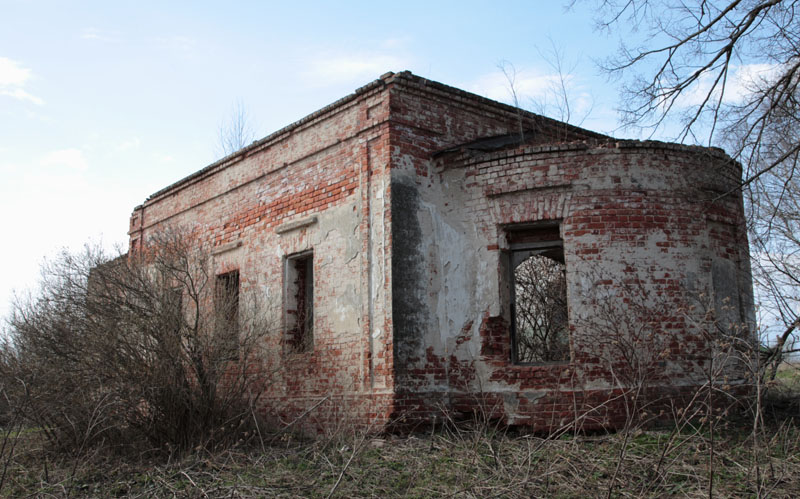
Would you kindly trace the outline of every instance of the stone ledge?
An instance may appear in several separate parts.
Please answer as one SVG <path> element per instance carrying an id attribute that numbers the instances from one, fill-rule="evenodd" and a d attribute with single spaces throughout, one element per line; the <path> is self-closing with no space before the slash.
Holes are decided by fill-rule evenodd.
<path id="1" fill-rule="evenodd" d="M 212 255 L 218 255 L 238 248 L 242 246 L 243 242 L 240 240 L 224 244 L 223 244 L 212 249 L 211 252 Z"/>
<path id="2" fill-rule="evenodd" d="M 274 231 L 278 234 L 281 234 L 295 230 L 301 228 L 312 225 L 317 223 L 318 219 L 316 215 L 308 217 L 294 221 L 285 223 L 277 227 Z"/>

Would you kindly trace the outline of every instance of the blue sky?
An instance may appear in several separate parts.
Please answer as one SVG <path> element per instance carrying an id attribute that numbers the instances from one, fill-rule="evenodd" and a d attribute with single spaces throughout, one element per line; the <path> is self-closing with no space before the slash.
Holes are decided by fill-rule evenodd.
<path id="1" fill-rule="evenodd" d="M 592 60 L 612 54 L 618 42 L 593 30 L 592 14 L 585 3 L 568 13 L 559 1 L 479 2 L 241 2 L 81 2 L 0 0 L 0 214 L 3 234 L 0 249 L 0 314 L 7 314 L 13 290 L 22 291 L 35 285 L 40 263 L 63 248 L 80 248 L 86 241 L 101 241 L 105 246 L 126 245 L 128 218 L 133 208 L 153 192 L 214 161 L 216 132 L 235 102 L 241 101 L 255 122 L 258 137 L 266 135 L 347 94 L 385 72 L 404 70 L 505 102 L 510 100 L 507 82 L 497 65 L 507 60 L 516 69 L 516 85 L 522 106 L 556 115 L 549 92 L 555 75 L 545 56 L 558 46 L 569 71 L 568 88 L 573 105 L 572 122 L 598 131 L 613 132 L 616 125 L 614 85 L 601 76 Z"/>

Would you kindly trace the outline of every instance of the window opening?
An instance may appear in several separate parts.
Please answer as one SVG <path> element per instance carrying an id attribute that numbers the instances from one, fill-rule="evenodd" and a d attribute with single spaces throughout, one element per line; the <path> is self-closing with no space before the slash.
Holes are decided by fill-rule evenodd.
<path id="1" fill-rule="evenodd" d="M 220 341 L 220 349 L 227 356 L 233 358 L 238 357 L 238 343 L 239 325 L 238 321 L 240 280 L 238 269 L 218 276 L 217 275 L 215 291 L 215 304 L 217 324 L 217 336 Z"/>
<path id="2" fill-rule="evenodd" d="M 286 258 L 286 291 L 285 320 L 289 343 L 293 350 L 299 352 L 310 351 L 313 346 L 313 335 L 314 313 L 313 306 L 314 290 L 313 267 L 313 253 L 308 252 Z"/>
<path id="3" fill-rule="evenodd" d="M 509 230 L 510 264 L 512 361 L 521 364 L 531 364 L 569 361 L 570 357 L 566 271 L 563 247 L 557 223 L 538 227 L 522 227 Z"/>
<path id="4" fill-rule="evenodd" d="M 179 333 L 183 323 L 183 299 L 182 288 L 178 287 L 174 287 L 166 290 L 163 300 L 163 308 L 164 320 L 175 333 Z"/>

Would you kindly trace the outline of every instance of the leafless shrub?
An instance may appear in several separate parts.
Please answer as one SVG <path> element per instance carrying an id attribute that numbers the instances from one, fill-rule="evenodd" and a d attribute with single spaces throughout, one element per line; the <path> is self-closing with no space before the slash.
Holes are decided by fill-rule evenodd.
<path id="1" fill-rule="evenodd" d="M 263 373 L 259 372 L 262 338 L 271 330 L 266 309 L 251 293 L 221 292 L 210 271 L 208 258 L 185 233 L 164 233 L 154 236 L 142 251 L 110 260 L 100 251 L 89 247 L 80 255 L 65 253 L 45 266 L 38 296 L 16 303 L 10 323 L 11 342 L 3 351 L 3 382 L 14 387 L 15 406 L 24 407 L 24 416 L 59 447 L 75 451 L 100 442 L 115 444 L 143 439 L 152 446 L 170 451 L 228 443 L 253 421 L 251 410 L 262 390 Z"/>
<path id="2" fill-rule="evenodd" d="M 592 314 L 575 316 L 576 333 L 583 336 L 582 342 L 593 347 L 593 353 L 600 365 L 623 392 L 629 423 L 638 422 L 646 392 L 665 371 L 665 358 L 669 352 L 668 340 L 672 334 L 664 330 L 665 319 L 675 315 L 674 305 L 654 295 L 653 291 L 642 281 L 633 276 L 609 278 L 605 276 L 591 275 L 585 281 L 591 283 L 592 289 L 586 292 L 590 297 Z"/>

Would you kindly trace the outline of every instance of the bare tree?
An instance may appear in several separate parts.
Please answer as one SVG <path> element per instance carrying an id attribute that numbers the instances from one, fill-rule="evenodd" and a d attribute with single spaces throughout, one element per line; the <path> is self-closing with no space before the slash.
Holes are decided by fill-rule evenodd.
<path id="1" fill-rule="evenodd" d="M 263 336 L 271 332 L 269 310 L 257 302 L 252 292 L 239 295 L 238 280 L 223 280 L 210 273 L 209 258 L 189 235 L 163 232 L 151 238 L 147 246 L 134 254 L 109 259 L 100 251 L 90 248 L 80 255 L 65 253 L 44 268 L 41 289 L 36 297 L 15 304 L 10 324 L 11 342 L 2 349 L 0 369 L 6 388 L 13 387 L 14 405 L 24 409 L 26 419 L 39 427 L 57 446 L 76 451 L 96 442 L 118 443 L 143 440 L 158 448 L 175 449 L 216 446 L 238 435 L 241 425 L 253 420 L 251 411 L 265 382 L 259 369 Z"/>
<path id="2" fill-rule="evenodd" d="M 256 134 L 252 120 L 244 104 L 241 100 L 237 100 L 232 106 L 229 116 L 220 124 L 218 131 L 218 140 L 216 146 L 216 156 L 223 157 L 230 155 L 248 145 L 256 138 Z"/>
<path id="3" fill-rule="evenodd" d="M 592 114 L 592 106 L 591 102 L 587 110 L 575 105 L 579 101 L 575 98 L 574 89 L 571 83 L 574 79 L 574 71 L 577 66 L 577 61 L 567 65 L 564 51 L 551 38 L 548 49 L 537 49 L 542 59 L 547 65 L 551 72 L 538 78 L 543 83 L 535 96 L 527 96 L 520 93 L 524 90 L 519 85 L 517 68 L 510 62 L 505 60 L 498 62 L 497 67 L 502 73 L 506 81 L 506 85 L 512 103 L 518 110 L 517 114 L 518 130 L 521 142 L 525 140 L 525 131 L 531 132 L 537 130 L 536 122 L 525 123 L 523 114 L 519 109 L 525 109 L 547 117 L 555 119 L 563 123 L 579 126 Z M 523 97 L 528 97 L 528 103 L 523 102 Z M 564 137 L 568 136 L 564 127 Z M 576 111 L 580 111 L 580 115 L 576 115 Z"/>
<path id="4" fill-rule="evenodd" d="M 752 217 L 750 235 L 753 256 L 753 277 L 761 299 L 761 313 L 763 321 L 778 329 L 768 342 L 771 346 L 765 358 L 765 367 L 769 368 L 769 378 L 774 379 L 779 365 L 787 357 L 799 351 L 796 332 L 800 324 L 800 230 L 800 184 L 796 176 L 796 161 L 785 161 L 780 164 L 768 175 L 761 177 L 750 191 Z M 788 132 L 788 136 L 794 134 L 796 139 L 797 132 Z"/>
<path id="5" fill-rule="evenodd" d="M 517 72 L 515 67 L 511 62 L 503 60 L 497 64 L 498 69 L 503 73 L 508 85 L 508 90 L 512 99 L 512 104 L 517 110 L 518 132 L 519 133 L 520 141 L 524 141 L 524 128 L 522 114 L 519 110 L 521 109 L 516 82 Z"/>
<path id="6" fill-rule="evenodd" d="M 680 124 L 676 137 L 682 141 L 722 146 L 744 166 L 744 177 L 741 182 L 748 204 L 753 252 L 753 264 L 760 295 L 772 313 L 782 321 L 783 331 L 772 349 L 769 359 L 780 362 L 780 350 L 785 348 L 800 324 L 797 271 L 800 248 L 795 237 L 799 212 L 793 194 L 798 192 L 797 167 L 800 148 L 797 131 L 800 127 L 800 19 L 797 0 L 600 0 L 599 5 L 600 29 L 624 31 L 627 40 L 645 40 L 643 45 L 622 44 L 618 54 L 603 63 L 604 70 L 622 78 L 622 124 L 656 133 L 665 130 L 676 121 Z"/>
<path id="7" fill-rule="evenodd" d="M 552 73 L 548 77 L 548 84 L 544 94 L 540 97 L 534 100 L 534 112 L 580 127 L 591 114 L 593 107 L 591 103 L 585 111 L 575 104 L 579 102 L 574 93 L 573 82 L 575 78 L 575 70 L 578 65 L 578 59 L 568 63 L 565 52 L 553 39 L 549 38 L 549 48 L 536 48 L 542 59 L 549 67 Z M 575 115 L 576 111 L 581 111 L 581 115 Z"/>

